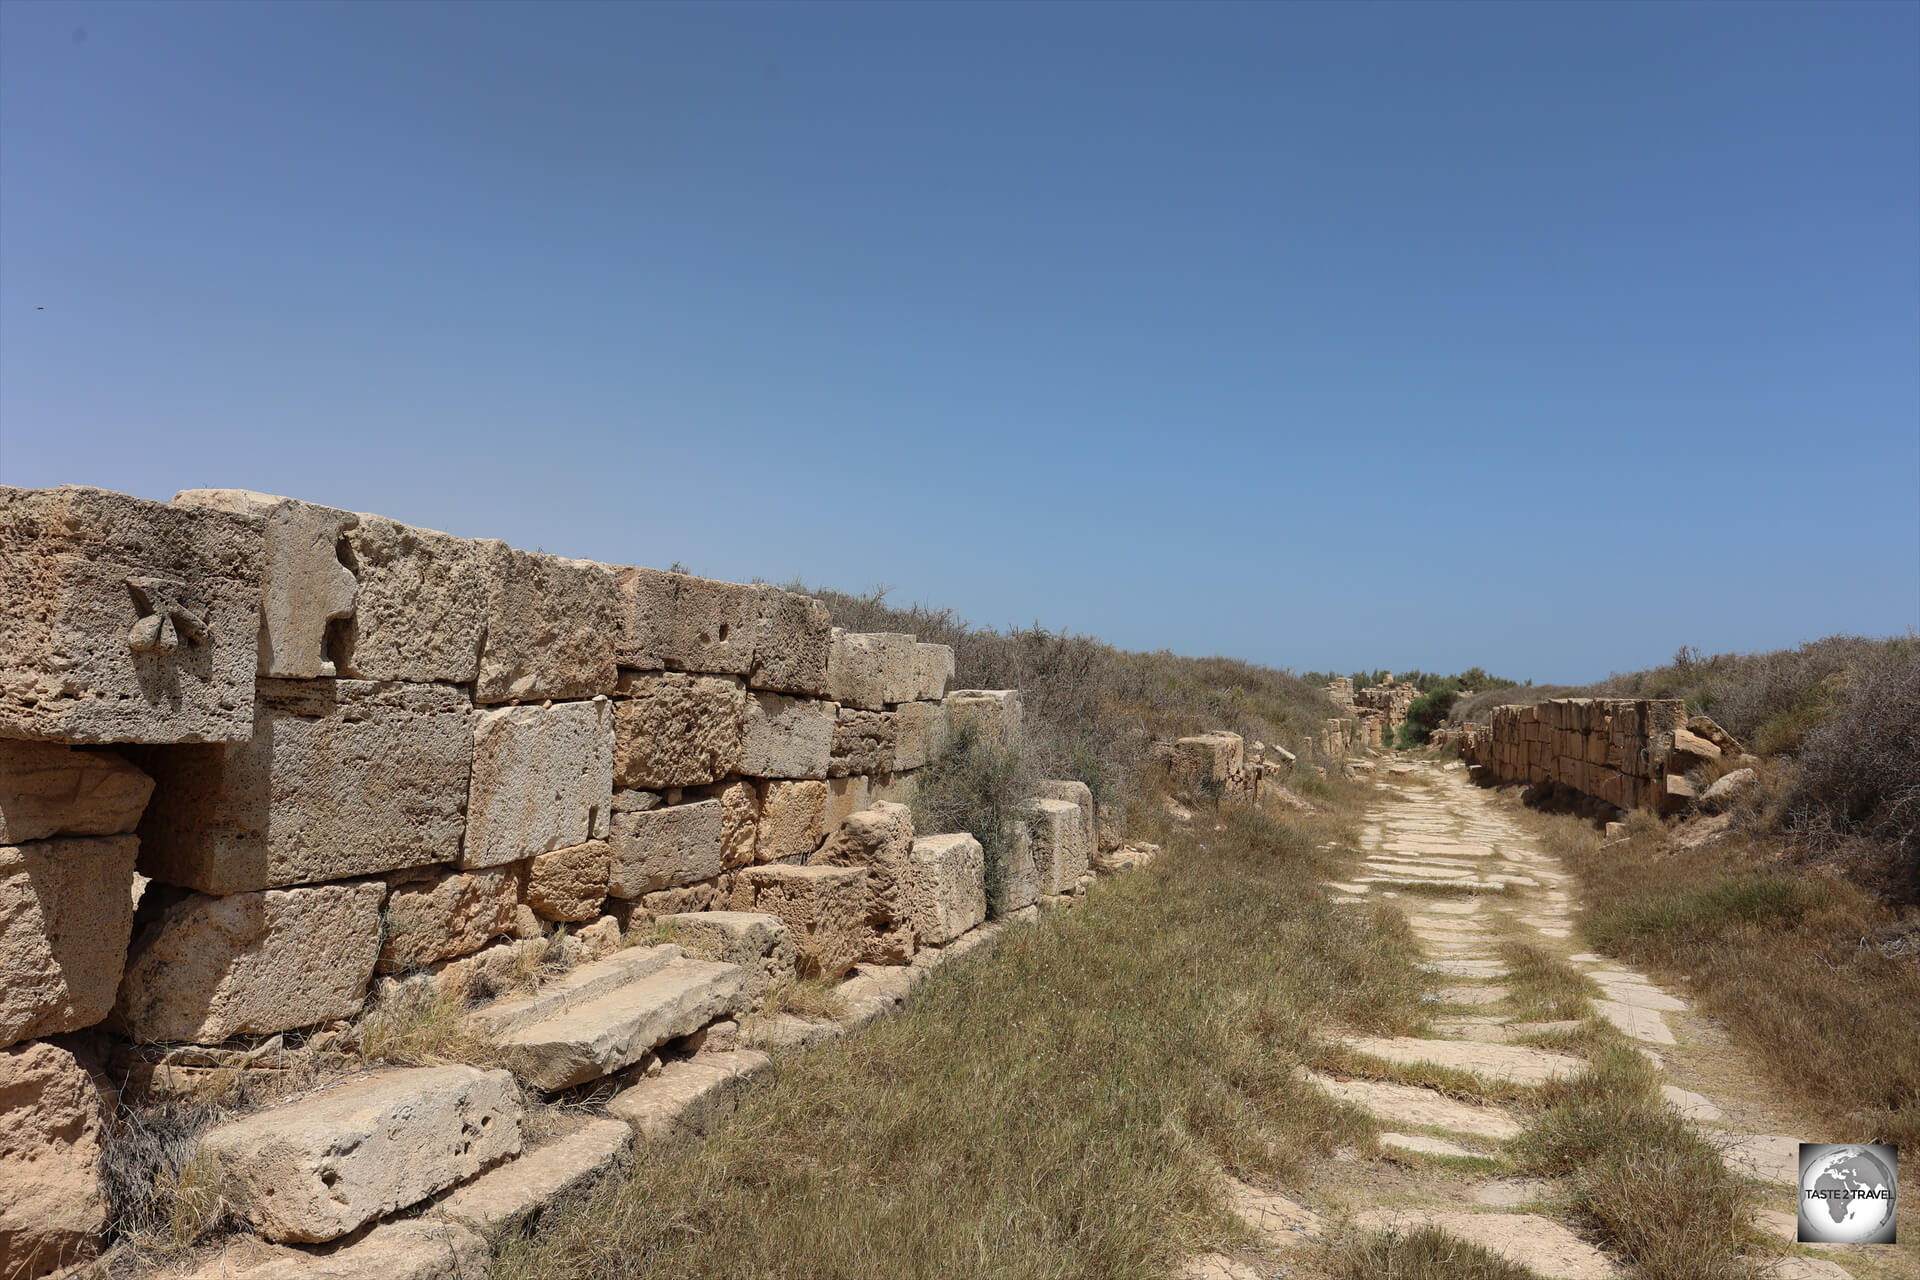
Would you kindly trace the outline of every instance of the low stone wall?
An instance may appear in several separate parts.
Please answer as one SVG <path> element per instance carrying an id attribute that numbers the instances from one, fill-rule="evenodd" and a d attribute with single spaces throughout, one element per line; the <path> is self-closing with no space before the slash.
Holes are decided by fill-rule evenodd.
<path id="1" fill-rule="evenodd" d="M 1080 891 L 1109 842 L 1086 788 L 1054 783 L 1032 801 L 991 905 L 980 845 L 967 835 L 917 834 L 903 800 L 956 723 L 1017 740 L 1017 691 L 951 691 L 953 652 L 908 635 L 843 633 L 819 600 L 789 591 L 534 553 L 284 498 L 227 490 L 189 490 L 166 505 L 90 488 L 0 489 L 0 1056 L 0 1097 L 31 1133 L 0 1139 L 0 1275 L 31 1277 L 91 1253 L 106 1212 L 93 1166 L 109 1111 L 74 1032 L 108 1033 L 115 1080 L 162 1092 L 307 1039 L 347 1036 L 372 997 L 416 990 L 503 991 L 531 954 L 578 967 L 578 976 L 480 1010 L 475 1025 L 512 1048 L 519 1084 L 552 1090 L 641 1067 L 755 1010 L 770 988 L 799 974 L 838 978 L 856 964 L 902 965 L 964 939 L 987 919 Z M 369 1117 L 384 1107 L 511 1108 L 494 1077 L 450 1067 L 445 1079 L 368 1088 Z M 228 1189 L 262 1233 L 283 1241 L 332 1241 L 371 1219 L 320 1193 L 291 1227 L 238 1183 Z M 424 1171 L 406 1194 L 367 1188 L 374 1216 L 465 1179 L 519 1148 L 514 1142 Z M 228 1134 L 237 1168 L 255 1139 Z"/>
<path id="2" fill-rule="evenodd" d="M 1686 775 L 1701 764 L 1741 748 L 1706 717 L 1689 718 L 1682 700 L 1571 698 L 1493 708 L 1489 725 L 1470 724 L 1447 732 L 1458 744 L 1461 756 L 1484 781 L 1556 786 L 1622 809 L 1643 808 L 1665 813 L 1683 808 L 1695 799 L 1696 788 Z"/>

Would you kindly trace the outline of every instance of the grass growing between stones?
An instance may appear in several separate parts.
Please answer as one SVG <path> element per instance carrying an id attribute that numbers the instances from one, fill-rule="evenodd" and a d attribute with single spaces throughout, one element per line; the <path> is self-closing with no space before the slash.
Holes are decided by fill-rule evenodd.
<path id="1" fill-rule="evenodd" d="M 1599 1050 L 1586 1074 L 1544 1088 L 1546 1102 L 1511 1149 L 1528 1171 L 1548 1176 L 1571 1175 L 1578 1214 L 1608 1240 L 1639 1280 L 1750 1280 L 1758 1274 L 1753 1263 L 1739 1256 L 1749 1237 L 1750 1193 L 1741 1178 L 1726 1168 L 1716 1150 L 1662 1101 L 1659 1072 L 1634 1049 L 1616 1044 Z"/>
<path id="2" fill-rule="evenodd" d="M 1893 911 L 1846 881 L 1800 872 L 1771 860 L 1763 846 L 1743 836 L 1691 851 L 1671 845 L 1657 822 L 1636 821 L 1631 838 L 1602 847 L 1590 827 L 1575 818 L 1530 815 L 1546 842 L 1578 876 L 1586 909 L 1583 926 L 1588 943 L 1688 992 L 1703 1012 L 1720 1020 L 1780 1089 L 1826 1128 L 1831 1140 L 1920 1144 L 1920 976 L 1914 956 L 1879 944 L 1901 928 Z"/>
<path id="3" fill-rule="evenodd" d="M 1520 1021 L 1552 1021 L 1582 1018 L 1587 1012 L 1586 1000 L 1601 995 L 1598 986 L 1568 963 L 1539 946 L 1517 941 L 1505 941 L 1499 944 L 1500 955 L 1509 971 L 1502 981 L 1508 988 L 1512 1005 Z"/>
<path id="4" fill-rule="evenodd" d="M 1336 1280 L 1539 1280 L 1537 1271 L 1505 1259 L 1480 1246 L 1457 1239 L 1434 1227 L 1424 1227 L 1405 1232 L 1393 1230 L 1366 1235 L 1332 1256 L 1327 1263 L 1328 1274 Z"/>
<path id="5" fill-rule="evenodd" d="M 1226 830 L 1164 834 L 1165 854 L 1149 868 L 1097 884 L 1082 908 L 1006 932 L 992 951 L 937 970 L 902 1013 L 812 1054 L 784 1059 L 776 1077 L 698 1149 L 658 1152 L 575 1207 L 547 1215 L 536 1235 L 501 1242 L 495 1280 L 676 1277 L 1003 1277 L 1009 1280 L 1162 1280 L 1183 1257 L 1236 1231 L 1217 1199 L 1220 1170 L 1265 1183 L 1299 1183 L 1339 1145 L 1363 1139 L 1365 1122 L 1292 1072 L 1318 1023 L 1390 1031 L 1417 1022 L 1421 979 L 1364 914 L 1336 910 L 1313 884 L 1333 869 L 1316 845 L 1339 832 L 1335 816 L 1284 824 L 1242 812 L 1223 818 Z"/>

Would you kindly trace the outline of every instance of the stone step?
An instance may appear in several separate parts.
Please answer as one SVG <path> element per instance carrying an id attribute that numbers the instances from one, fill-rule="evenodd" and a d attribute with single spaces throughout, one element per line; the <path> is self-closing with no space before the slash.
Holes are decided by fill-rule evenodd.
<path id="1" fill-rule="evenodd" d="M 482 1232 L 523 1219 L 560 1196 L 612 1171 L 626 1159 L 631 1146 L 631 1130 L 619 1120 L 589 1119 L 548 1137 L 516 1158 L 495 1166 L 451 1192 L 436 1205 L 434 1215 Z"/>
<path id="2" fill-rule="evenodd" d="M 1459 1101 L 1427 1088 L 1359 1079 L 1342 1080 L 1308 1071 L 1307 1078 L 1333 1096 L 1363 1110 L 1376 1118 L 1406 1125 L 1441 1128 L 1486 1139 L 1505 1140 L 1518 1136 L 1523 1126 L 1502 1108 Z"/>
<path id="3" fill-rule="evenodd" d="M 1400 1064 L 1429 1064 L 1468 1072 L 1491 1079 L 1534 1086 L 1580 1074 L 1587 1066 L 1582 1060 L 1567 1055 L 1529 1047 L 1407 1037 L 1347 1037 L 1340 1042 L 1353 1050 Z"/>
<path id="4" fill-rule="evenodd" d="M 663 967 L 647 968 L 585 998 L 572 999 L 537 1017 L 509 1010 L 506 1030 L 493 1032 L 521 1078 L 548 1092 L 578 1085 L 632 1065 L 669 1040 L 695 1032 L 714 1021 L 746 1012 L 749 973 L 739 965 L 685 959 L 673 948 L 655 948 L 676 953 Z M 622 961 L 628 952 L 582 967 L 582 973 Z M 589 981 L 599 982 L 603 974 L 589 974 Z"/>
<path id="5" fill-rule="evenodd" d="M 607 958 L 581 965 L 527 997 L 496 1002 L 472 1013 L 469 1018 L 477 1027 L 497 1037 L 554 1016 L 663 969 L 684 956 L 678 945 L 627 948 Z"/>
<path id="6" fill-rule="evenodd" d="M 709 1131 L 717 1118 L 733 1110 L 744 1093 L 772 1070 L 772 1058 L 762 1051 L 746 1050 L 700 1054 L 693 1058 L 666 1063 L 661 1072 L 622 1091 L 608 1104 L 608 1113 L 630 1127 L 630 1140 L 665 1142 L 701 1137 Z"/>
<path id="7" fill-rule="evenodd" d="M 1404 1231 L 1430 1225 L 1536 1271 L 1549 1280 L 1608 1280 L 1619 1273 L 1612 1261 L 1557 1221 L 1534 1214 L 1482 1213 L 1405 1208 L 1365 1210 L 1354 1217 L 1356 1225 L 1372 1230 L 1393 1228 Z"/>

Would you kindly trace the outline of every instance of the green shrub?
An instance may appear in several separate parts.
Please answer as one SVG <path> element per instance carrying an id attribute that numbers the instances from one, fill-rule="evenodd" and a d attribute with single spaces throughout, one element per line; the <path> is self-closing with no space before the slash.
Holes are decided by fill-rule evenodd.
<path id="1" fill-rule="evenodd" d="M 980 733 L 976 724 L 963 722 L 918 775 L 911 803 L 916 830 L 924 832 L 969 832 L 983 847 L 988 902 L 998 902 L 1010 845 L 1011 824 L 1024 800 L 1033 795 L 1036 778 L 1016 750 Z"/>

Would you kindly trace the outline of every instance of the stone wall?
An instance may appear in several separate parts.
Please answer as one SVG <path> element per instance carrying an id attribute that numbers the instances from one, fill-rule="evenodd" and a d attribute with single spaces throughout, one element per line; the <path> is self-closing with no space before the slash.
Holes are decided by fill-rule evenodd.
<path id="1" fill-rule="evenodd" d="M 1489 725 L 1470 724 L 1448 732 L 1459 745 L 1461 756 L 1482 780 L 1558 787 L 1624 810 L 1638 808 L 1671 813 L 1694 801 L 1696 791 L 1687 774 L 1704 763 L 1741 750 L 1738 744 L 1704 716 L 1689 719 L 1682 700 L 1572 698 L 1493 708 Z"/>
<path id="2" fill-rule="evenodd" d="M 1419 696 L 1418 687 L 1409 682 L 1396 682 L 1390 673 L 1379 684 L 1356 690 L 1350 677 L 1337 677 L 1324 687 L 1329 699 L 1350 712 L 1358 723 L 1351 740 L 1363 746 L 1383 748 L 1391 745 L 1400 726 L 1405 723 L 1410 706 Z"/>
<path id="3" fill-rule="evenodd" d="M 73 486 L 0 492 L 0 1101 L 33 1132 L 0 1138 L 0 1275 L 31 1277 L 91 1253 L 105 1220 L 95 1165 L 110 1111 L 98 1085 L 104 1041 L 116 1083 L 161 1093 L 297 1044 L 349 1044 L 368 1002 L 426 991 L 501 995 L 467 1017 L 507 1052 L 514 1068 L 368 1088 L 362 1113 L 336 1108 L 311 1133 L 352 1116 L 517 1113 L 517 1088 L 560 1089 L 643 1067 L 753 1012 L 780 981 L 916 962 L 918 952 L 954 948 L 987 920 L 1077 892 L 1114 851 L 1085 787 L 1053 783 L 1031 802 L 992 905 L 979 844 L 967 835 L 917 834 L 903 801 L 956 722 L 1017 740 L 1021 714 L 1016 691 L 951 691 L 953 652 L 908 635 L 843 633 L 819 600 L 779 589 L 546 555 L 283 498 L 230 490 L 188 490 L 166 504 Z M 419 1160 L 399 1187 L 345 1188 L 267 1203 L 241 1172 L 223 1191 L 268 1239 L 323 1243 L 517 1153 L 517 1121 L 492 1130 L 494 1148 Z M 275 1167 L 267 1127 L 220 1137 L 232 1168 Z M 529 954 L 565 976 L 522 985 Z"/>

